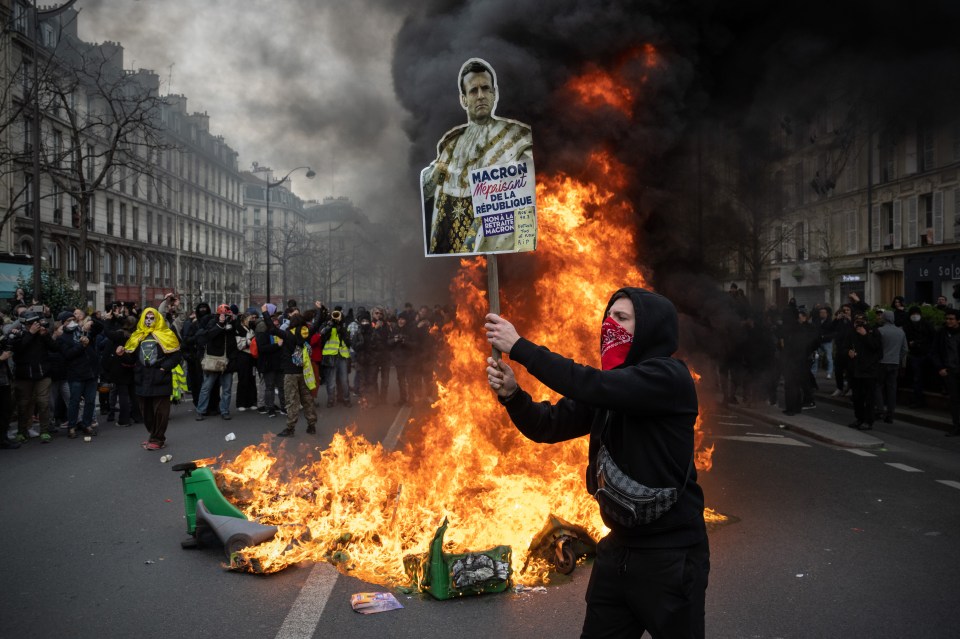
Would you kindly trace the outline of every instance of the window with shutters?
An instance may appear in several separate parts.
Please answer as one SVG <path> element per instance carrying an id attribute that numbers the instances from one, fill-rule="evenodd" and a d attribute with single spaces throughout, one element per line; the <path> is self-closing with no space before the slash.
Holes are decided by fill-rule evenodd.
<path id="1" fill-rule="evenodd" d="M 894 249 L 894 222 L 893 207 L 892 202 L 884 203 L 879 206 L 880 212 L 879 219 L 880 217 L 882 249 L 889 250 Z"/>
<path id="2" fill-rule="evenodd" d="M 893 209 L 893 249 L 902 249 L 903 230 L 902 217 L 902 202 L 898 200 L 893 202 L 892 211 Z"/>
<path id="3" fill-rule="evenodd" d="M 96 265 L 94 251 L 89 247 L 85 252 L 85 269 L 86 277 L 89 282 L 97 282 L 95 275 L 96 271 L 95 266 Z"/>
<path id="4" fill-rule="evenodd" d="M 907 247 L 915 247 L 919 245 L 919 229 L 918 208 L 919 200 L 918 196 L 912 196 L 906 200 L 907 210 Z"/>
<path id="5" fill-rule="evenodd" d="M 857 214 L 856 210 L 850 210 L 845 215 L 845 246 L 847 254 L 857 253 L 858 249 L 857 227 L 858 223 Z"/>
<path id="6" fill-rule="evenodd" d="M 106 216 L 107 234 L 113 237 L 114 233 L 114 201 L 108 198 L 106 201 Z"/>
<path id="7" fill-rule="evenodd" d="M 953 190 L 954 206 L 954 241 L 960 241 L 960 188 L 958 188 Z"/>
<path id="8" fill-rule="evenodd" d="M 117 255 L 116 260 L 116 282 L 119 286 L 125 284 L 126 279 L 125 274 L 125 259 L 123 255 Z"/>
<path id="9" fill-rule="evenodd" d="M 131 239 L 138 241 L 140 237 L 139 232 L 139 207 L 132 207 L 132 230 Z M 135 274 L 131 271 L 130 274 L 132 278 Z"/>
<path id="10" fill-rule="evenodd" d="M 923 194 L 918 197 L 918 222 L 919 226 L 918 231 L 921 246 L 929 246 L 934 244 L 934 217 L 933 194 Z"/>
<path id="11" fill-rule="evenodd" d="M 103 266 L 103 273 L 102 277 L 105 284 L 113 284 L 113 256 L 111 252 L 107 251 L 104 253 Z"/>
<path id="12" fill-rule="evenodd" d="M 71 246 L 68 252 L 67 275 L 72 279 L 76 280 L 78 276 L 78 272 L 79 252 L 77 246 Z"/>
<path id="13" fill-rule="evenodd" d="M 804 222 L 797 222 L 794 228 L 794 242 L 796 249 L 796 260 L 801 261 L 809 260 L 807 241 L 806 226 Z M 345 251 L 345 239 L 340 237 L 337 244 L 341 254 Z"/>

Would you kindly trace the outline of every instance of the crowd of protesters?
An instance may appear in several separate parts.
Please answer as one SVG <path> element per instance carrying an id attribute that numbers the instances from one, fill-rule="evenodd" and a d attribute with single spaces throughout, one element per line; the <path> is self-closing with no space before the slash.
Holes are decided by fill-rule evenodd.
<path id="1" fill-rule="evenodd" d="M 947 395 L 953 425 L 947 436 L 960 436 L 960 311 L 950 307 L 942 295 L 935 305 L 907 305 L 903 297 L 897 295 L 888 306 L 870 306 L 856 293 L 850 293 L 837 312 L 819 303 L 809 310 L 792 300 L 783 308 L 772 307 L 761 313 L 754 313 L 743 292 L 734 283 L 728 292 L 728 313 L 740 324 L 731 332 L 726 353 L 717 364 L 725 404 L 766 402 L 777 407 L 779 384 L 783 380 L 784 413 L 789 416 L 815 406 L 815 394 L 824 378 L 833 386 L 832 397 L 850 396 L 855 416 L 849 427 L 869 431 L 876 421 L 894 422 L 899 384 L 908 384 L 911 391 L 910 408 L 925 408 L 928 393 L 942 393 Z"/>
<path id="2" fill-rule="evenodd" d="M 108 310 L 89 313 L 77 308 L 54 313 L 36 300 L 28 303 L 19 289 L 8 313 L 4 314 L 0 343 L 0 420 L 7 425 L 0 437 L 2 449 L 15 448 L 32 439 L 48 444 L 56 434 L 89 439 L 98 434 L 99 417 L 123 427 L 142 422 L 149 434 L 141 446 L 147 450 L 164 449 L 171 405 L 190 395 L 196 419 L 232 419 L 232 411 L 255 411 L 269 418 L 284 416 L 285 424 L 277 436 L 293 436 L 302 412 L 310 435 L 316 432 L 318 406 L 366 407 L 387 403 L 390 396 L 401 406 L 434 399 L 434 378 L 443 346 L 441 334 L 454 315 L 450 308 L 406 305 L 401 309 L 327 307 L 318 301 L 303 310 L 291 299 L 282 308 L 269 303 L 242 313 L 236 305 L 199 303 L 194 309 L 182 309 L 178 295 L 169 292 L 156 307 L 141 308 L 135 303 L 113 303 Z"/>

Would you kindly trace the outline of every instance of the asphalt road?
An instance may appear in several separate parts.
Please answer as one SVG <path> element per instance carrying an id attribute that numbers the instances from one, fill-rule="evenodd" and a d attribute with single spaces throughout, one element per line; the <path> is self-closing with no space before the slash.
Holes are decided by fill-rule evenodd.
<path id="1" fill-rule="evenodd" d="M 540 592 L 509 593 L 439 603 L 426 596 L 397 594 L 405 609 L 361 617 L 350 609 L 349 596 L 355 592 L 381 589 L 335 573 L 328 565 L 301 565 L 267 577 L 224 571 L 219 549 L 181 550 L 185 529 L 180 480 L 158 456 L 139 449 L 145 431 L 106 424 L 91 444 L 59 437 L 50 445 L 31 442 L 17 451 L 0 451 L 0 540 L 7 550 L 0 576 L 0 637 L 328 637 L 462 637 L 578 637 L 589 565 L 578 568 L 569 582 Z M 722 412 L 706 416 L 707 440 L 716 443 L 713 470 L 701 476 L 709 504 L 734 521 L 711 531 L 712 569 L 708 593 L 707 626 L 710 637 L 954 637 L 960 620 L 956 594 L 960 591 L 960 482 L 960 468 L 960 450 L 940 447 L 898 433 L 896 444 L 865 456 Z M 196 423 L 186 407 L 175 407 L 166 451 L 176 462 L 210 456 L 259 442 L 265 432 L 279 430 L 282 419 L 237 412 L 229 423 L 215 418 Z M 317 443 L 324 447 L 335 430 L 353 422 L 369 439 L 382 440 L 398 416 L 393 406 L 373 409 L 322 409 Z M 229 431 L 238 437 L 233 443 L 223 441 Z"/>

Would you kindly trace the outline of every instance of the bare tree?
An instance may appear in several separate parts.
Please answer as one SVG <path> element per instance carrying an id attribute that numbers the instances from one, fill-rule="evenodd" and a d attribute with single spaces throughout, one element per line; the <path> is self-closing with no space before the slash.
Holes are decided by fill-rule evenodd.
<path id="1" fill-rule="evenodd" d="M 310 236 L 297 226 L 271 228 L 270 249 L 271 264 L 280 266 L 281 274 L 280 288 L 282 297 L 286 299 L 290 297 L 292 276 L 298 279 L 305 273 L 317 268 L 316 261 L 316 252 L 311 242 Z M 246 243 L 246 250 L 254 253 L 253 263 L 256 268 L 266 265 L 266 232 L 259 230 L 254 233 L 253 239 Z"/>
<path id="2" fill-rule="evenodd" d="M 88 233 L 92 227 L 91 207 L 96 191 L 120 186 L 125 190 L 127 179 L 134 194 L 143 179 L 157 181 L 159 153 L 174 147 L 163 140 L 162 109 L 166 101 L 159 96 L 159 77 L 149 72 L 130 72 L 122 69 L 122 49 L 111 44 L 96 45 L 70 40 L 61 50 L 56 65 L 51 65 L 40 88 L 44 108 L 51 125 L 41 144 L 43 170 L 63 192 L 75 201 L 70 214 L 73 226 L 79 230 L 78 282 L 81 294 L 86 298 L 87 282 L 86 252 Z"/>

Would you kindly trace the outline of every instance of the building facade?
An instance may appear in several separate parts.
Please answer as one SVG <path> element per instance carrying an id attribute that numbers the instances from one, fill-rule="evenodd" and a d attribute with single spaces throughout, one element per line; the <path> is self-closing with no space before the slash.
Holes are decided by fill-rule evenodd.
<path id="1" fill-rule="evenodd" d="M 9 171 L 4 176 L 14 197 L 7 204 L 9 215 L 2 234 L 7 250 L 21 255 L 40 250 L 45 266 L 77 282 L 81 265 L 85 272 L 89 305 L 99 309 L 113 301 L 135 301 L 142 305 L 156 304 L 167 291 L 176 291 L 190 307 L 201 301 L 239 301 L 242 270 L 242 180 L 237 164 L 237 153 L 219 136 L 210 134 L 208 114 L 189 113 L 184 95 L 159 96 L 160 78 L 150 70 L 124 70 L 122 45 L 111 42 L 96 44 L 82 42 L 77 35 L 77 11 L 69 10 L 51 20 L 41 21 L 37 46 L 27 37 L 28 21 L 15 18 L 28 13 L 29 6 L 13 0 L 14 28 L 8 36 L 10 68 L 24 80 L 4 83 L 12 89 L 3 107 Z M 143 111 L 144 128 L 120 140 L 111 138 L 106 116 L 111 98 L 80 72 L 69 78 L 69 61 L 83 71 L 95 63 L 101 78 L 122 80 L 124 88 L 156 106 Z M 39 176 L 40 198 L 35 208 L 32 198 L 31 132 L 38 119 L 44 166 Z M 38 64 L 48 73 L 58 68 L 57 82 L 45 80 L 37 99 L 33 95 L 31 79 Z M 77 80 L 68 86 L 69 93 L 57 103 L 54 94 L 65 81 Z M 40 238 L 34 233 L 34 210 L 40 216 Z M 37 119 L 29 102 L 35 99 L 42 105 Z"/>
<path id="2" fill-rule="evenodd" d="M 769 214 L 763 240 L 771 249 L 759 283 L 765 303 L 783 305 L 792 298 L 800 305 L 826 304 L 835 307 L 855 291 L 870 304 L 889 305 L 894 296 L 903 295 L 909 303 L 934 303 L 939 295 L 945 295 L 951 304 L 960 304 L 960 117 L 870 125 L 823 111 L 809 123 L 770 127 L 778 130 L 785 153 L 772 168 L 780 192 L 766 203 Z M 745 283 L 743 266 L 733 259 L 728 262 L 728 279 Z"/>

